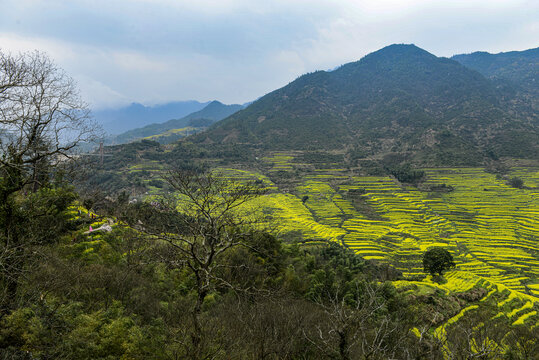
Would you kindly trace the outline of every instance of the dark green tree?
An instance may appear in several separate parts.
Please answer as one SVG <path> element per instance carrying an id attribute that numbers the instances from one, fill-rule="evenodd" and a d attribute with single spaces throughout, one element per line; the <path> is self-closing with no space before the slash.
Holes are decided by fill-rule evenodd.
<path id="1" fill-rule="evenodd" d="M 521 178 L 517 177 L 513 177 L 509 180 L 508 184 L 513 187 L 516 188 L 522 189 L 524 186 L 524 182 Z"/>
<path id="2" fill-rule="evenodd" d="M 424 271 L 429 273 L 433 276 L 437 274 L 440 276 L 442 275 L 443 271 L 447 270 L 455 266 L 452 255 L 445 249 L 440 247 L 433 247 L 426 251 L 423 257 L 423 263 Z"/>

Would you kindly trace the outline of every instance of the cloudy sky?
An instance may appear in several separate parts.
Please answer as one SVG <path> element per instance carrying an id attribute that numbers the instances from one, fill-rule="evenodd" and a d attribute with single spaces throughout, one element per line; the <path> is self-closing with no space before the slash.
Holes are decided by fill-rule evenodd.
<path id="1" fill-rule="evenodd" d="M 134 102 L 150 105 L 177 100 L 219 100 L 226 103 L 242 103 L 253 100 L 286 84 L 305 72 L 328 69 L 356 60 L 369 53 L 392 43 L 413 43 L 438 56 L 448 56 L 480 50 L 495 52 L 526 49 L 539 46 L 539 0 L 232 0 L 0 0 L 0 50 L 13 52 L 37 49 L 44 51 L 77 80 L 83 96 L 96 108 L 116 107 Z"/>

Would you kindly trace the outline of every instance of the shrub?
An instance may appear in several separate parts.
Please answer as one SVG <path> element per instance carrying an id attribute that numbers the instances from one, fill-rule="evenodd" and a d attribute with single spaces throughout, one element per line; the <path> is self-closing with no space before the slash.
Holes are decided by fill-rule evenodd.
<path id="1" fill-rule="evenodd" d="M 522 189 L 524 186 L 524 182 L 521 178 L 517 177 L 513 177 L 509 180 L 508 184 L 513 187 L 516 188 Z"/>

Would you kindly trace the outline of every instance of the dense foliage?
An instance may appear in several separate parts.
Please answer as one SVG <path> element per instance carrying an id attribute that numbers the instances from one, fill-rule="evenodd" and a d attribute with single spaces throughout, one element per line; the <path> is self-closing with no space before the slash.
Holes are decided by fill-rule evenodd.
<path id="1" fill-rule="evenodd" d="M 492 359 L 506 352 L 515 358 L 532 359 L 537 344 L 526 342 L 534 336 L 527 327 L 513 329 L 500 319 L 492 320 L 489 314 L 475 314 L 473 321 L 446 328 L 447 335 L 443 341 L 428 333 L 416 336 L 417 329 L 430 324 L 432 312 L 453 315 L 482 298 L 479 289 L 470 290 L 457 299 L 439 292 L 421 297 L 399 293 L 387 280 L 396 278 L 379 265 L 364 260 L 339 244 L 323 242 L 286 243 L 265 232 L 253 231 L 241 236 L 244 246 L 235 246 L 218 258 L 216 272 L 200 307 L 198 326 L 191 315 L 197 300 L 197 276 L 167 242 L 128 227 L 114 225 L 112 232 L 85 232 L 90 223 L 95 229 L 107 220 L 78 207 L 65 208 L 67 198 L 57 190 L 42 190 L 33 196 L 31 204 L 43 204 L 43 210 L 55 206 L 51 216 L 64 216 L 67 225 L 50 228 L 51 240 L 36 243 L 29 251 L 27 272 L 17 292 L 16 303 L 0 317 L 0 354 L 5 358 L 127 359 L 214 358 L 273 358 L 353 359 L 374 358 L 425 359 L 440 358 L 445 354 L 477 354 L 470 346 L 485 337 L 505 342 L 506 346 L 487 351 Z M 164 208 L 149 206 L 143 212 L 147 231 L 154 220 L 172 224 L 175 220 L 163 217 Z M 127 197 L 107 206 L 110 212 L 140 214 L 140 205 L 127 205 Z M 485 322 L 484 333 L 472 331 L 478 321 Z M 192 336 L 195 329 L 200 336 L 194 345 Z M 502 340 L 494 336 L 501 333 L 510 335 Z M 28 228 L 43 228 L 42 222 Z M 460 336 L 464 332 L 470 332 L 468 337 Z M 495 326 L 486 325 L 495 320 Z"/>
<path id="2" fill-rule="evenodd" d="M 455 266 L 455 263 L 452 256 L 446 249 L 439 247 L 433 247 L 426 251 L 423 257 L 423 263 L 424 271 L 429 273 L 432 275 L 437 275 L 441 276 L 444 271 L 450 269 Z"/>
<path id="3" fill-rule="evenodd" d="M 485 76 L 498 81 L 499 86 L 510 86 L 515 88 L 519 92 L 519 96 L 523 101 L 530 100 L 537 111 L 539 104 L 538 98 L 539 94 L 539 89 L 536 82 L 539 69 L 539 48 L 522 51 L 515 51 L 495 54 L 491 54 L 486 52 L 476 52 L 469 54 L 456 55 L 451 58 L 466 66 L 479 72 Z"/>

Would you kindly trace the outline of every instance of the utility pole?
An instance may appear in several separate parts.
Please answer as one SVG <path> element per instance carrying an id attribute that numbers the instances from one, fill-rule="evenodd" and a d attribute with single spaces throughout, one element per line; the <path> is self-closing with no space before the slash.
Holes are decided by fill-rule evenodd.
<path id="1" fill-rule="evenodd" d="M 104 154 L 103 143 L 101 140 L 99 149 L 100 155 L 100 164 L 103 165 L 104 159 Z"/>

